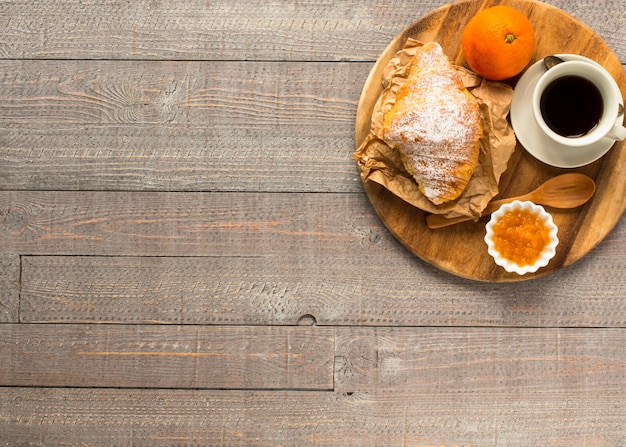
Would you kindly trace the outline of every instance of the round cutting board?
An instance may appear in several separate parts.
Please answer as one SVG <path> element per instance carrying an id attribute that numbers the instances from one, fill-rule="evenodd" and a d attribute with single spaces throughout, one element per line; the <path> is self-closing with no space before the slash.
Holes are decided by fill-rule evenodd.
<path id="1" fill-rule="evenodd" d="M 592 164 L 577 169 L 562 169 L 549 166 L 532 157 L 518 142 L 514 153 L 500 182 L 498 198 L 511 197 L 529 192 L 548 179 L 564 172 L 580 172 L 594 179 L 598 188 L 594 196 L 585 206 L 570 210 L 559 210 L 547 207 L 559 229 L 559 242 L 556 255 L 547 266 L 535 273 L 522 276 L 507 272 L 494 263 L 483 240 L 487 218 L 435 230 L 428 229 L 425 220 L 427 213 L 405 202 L 375 182 L 364 181 L 364 190 L 381 220 L 393 235 L 419 258 L 447 272 L 470 279 L 492 282 L 508 282 L 526 280 L 556 271 L 580 259 L 606 237 L 616 224 L 626 208 L 626 141 L 616 143 L 606 155 Z M 617 81 L 623 96 L 626 91 L 626 73 L 617 57 L 603 40 L 590 28 L 560 9 L 533 0 L 501 1 L 463 0 L 441 7 L 421 18 L 408 27 L 391 42 L 376 62 L 364 86 L 358 106 L 355 133 L 355 142 L 357 149 L 369 134 L 372 110 L 382 90 L 381 78 L 384 68 L 395 53 L 403 47 L 408 37 L 424 42 L 435 41 L 440 43 L 448 57 L 457 65 L 466 66 L 461 49 L 461 33 L 468 20 L 480 10 L 500 4 L 511 6 L 527 15 L 533 25 L 537 38 L 536 50 L 529 66 L 546 55 L 565 53 L 577 54 L 588 57 L 605 67 Z M 505 82 L 514 87 L 519 76 Z"/>

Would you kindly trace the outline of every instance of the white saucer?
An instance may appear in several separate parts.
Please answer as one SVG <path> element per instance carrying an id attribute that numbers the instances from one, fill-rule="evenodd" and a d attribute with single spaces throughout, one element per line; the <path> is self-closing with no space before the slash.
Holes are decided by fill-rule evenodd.
<path id="1" fill-rule="evenodd" d="M 552 140 L 541 131 L 533 115 L 532 108 L 532 91 L 538 80 L 544 72 L 543 61 L 539 60 L 529 68 L 519 80 L 514 90 L 510 113 L 511 123 L 517 138 L 526 151 L 539 160 L 549 165 L 562 168 L 574 168 L 586 165 L 599 159 L 614 145 L 615 140 L 604 138 L 590 146 L 576 148 L 562 145 Z M 586 61 L 598 65 L 596 62 L 579 55 L 566 54 L 558 56 L 566 60 L 575 60 Z"/>

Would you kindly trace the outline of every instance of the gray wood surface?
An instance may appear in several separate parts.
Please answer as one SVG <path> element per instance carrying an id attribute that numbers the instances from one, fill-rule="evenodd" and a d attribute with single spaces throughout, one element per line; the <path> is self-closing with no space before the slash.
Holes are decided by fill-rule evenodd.
<path id="1" fill-rule="evenodd" d="M 441 0 L 392 0 L 381 3 L 371 0 L 344 2 L 325 0 L 316 2 L 251 0 L 246 2 L 221 0 L 158 1 L 140 0 L 132 2 L 78 2 L 69 0 L 32 2 L 22 1 L 3 2 L 0 6 L 0 18 L 4 36 L 0 49 L 0 56 L 9 59 L 98 59 L 217 60 L 324 61 L 365 60 L 374 61 L 398 32 L 417 18 L 446 3 Z M 623 21 L 624 6 L 621 0 L 592 1 L 552 0 L 545 2 L 560 8 L 589 25 L 606 41 L 610 43 L 622 61 L 626 55 L 625 32 Z"/>
<path id="2" fill-rule="evenodd" d="M 372 63 L 261 63 L 218 61 L 171 62 L 137 61 L 20 61 L 5 61 L 0 83 L 0 101 L 8 105 L 7 114 L 0 116 L 0 129 L 3 140 L 1 189 L 57 190 L 281 191 L 361 192 L 362 186 L 356 181 L 350 150 L 342 149 L 352 147 L 356 103 Z"/>
<path id="3" fill-rule="evenodd" d="M 626 242 L 623 224 L 602 245 L 576 264 L 553 275 L 527 283 L 500 285 L 477 283 L 448 275 L 414 259 L 392 240 L 376 240 L 378 233 L 367 233 L 360 239 L 338 243 L 333 255 L 313 253 L 301 256 L 237 256 L 203 257 L 67 256 L 26 256 L 22 257 L 20 315 L 22 322 L 146 323 L 155 322 L 171 324 L 296 324 L 303 315 L 313 315 L 319 324 L 330 325 L 421 326 L 473 325 L 607 327 L 626 327 L 624 308 L 624 262 L 615 260 L 618 255 L 615 250 Z M 361 241 L 366 246 L 355 251 L 358 260 L 340 255 Z M 387 252 L 398 252 L 392 258 Z M 365 273 L 363 265 L 371 266 Z M 308 252 L 302 245 L 299 250 Z"/>
<path id="4" fill-rule="evenodd" d="M 128 326 L 116 325 L 55 325 L 53 331 L 49 325 L 0 325 L 0 352 L 5 360 L 0 378 L 3 384 L 9 386 L 84 387 L 157 388 L 288 389 L 330 390 L 333 386 L 333 339 L 330 329 L 301 327 L 205 326 L 139 325 Z"/>
<path id="5" fill-rule="evenodd" d="M 334 391 L 141 389 L 1 387 L 0 408 L 6 416 L 3 435 L 11 439 L 30 439 L 45 445 L 61 445 L 71 438 L 89 445 L 130 445 L 149 446 L 188 445 L 326 445 L 330 446 L 379 445 L 622 445 L 626 434 L 623 422 L 626 379 L 624 372 L 625 339 L 623 330 L 563 328 L 436 328 L 334 328 Z M 181 376 L 172 379 L 182 388 L 189 380 Z"/>
<path id="6" fill-rule="evenodd" d="M 352 157 L 357 104 L 365 81 L 379 54 L 406 25 L 447 2 L 441 0 L 339 1 L 132 1 L 0 1 L 0 446 L 529 446 L 626 446 L 626 223 L 623 217 L 599 246 L 568 268 L 532 281 L 512 284 L 482 283 L 451 276 L 415 257 L 387 232 L 365 195 Z M 626 0 L 545 2 L 562 9 L 593 29 L 626 65 Z"/>

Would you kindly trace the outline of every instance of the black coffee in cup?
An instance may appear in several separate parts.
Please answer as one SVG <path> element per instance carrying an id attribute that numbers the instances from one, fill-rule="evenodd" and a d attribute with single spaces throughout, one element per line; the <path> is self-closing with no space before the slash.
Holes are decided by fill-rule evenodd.
<path id="1" fill-rule="evenodd" d="M 602 96 L 599 90 L 594 83 L 582 77 L 573 75 L 566 75 L 553 80 L 545 89 L 540 100 L 540 108 L 543 119 L 550 129 L 561 136 L 574 138 L 585 135 L 595 128 L 601 119 L 604 107 Z"/>

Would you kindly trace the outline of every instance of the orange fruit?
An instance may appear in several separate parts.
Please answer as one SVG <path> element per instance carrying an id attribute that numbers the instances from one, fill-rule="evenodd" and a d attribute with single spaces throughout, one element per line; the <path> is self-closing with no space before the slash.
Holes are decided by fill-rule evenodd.
<path id="1" fill-rule="evenodd" d="M 520 73 L 528 64 L 534 52 L 535 46 L 535 37 L 532 24 L 524 14 L 508 6 L 494 6 L 481 11 L 471 18 L 465 27 L 462 36 L 462 50 L 469 67 L 478 74 L 485 78 L 497 81 L 510 78 Z"/>

